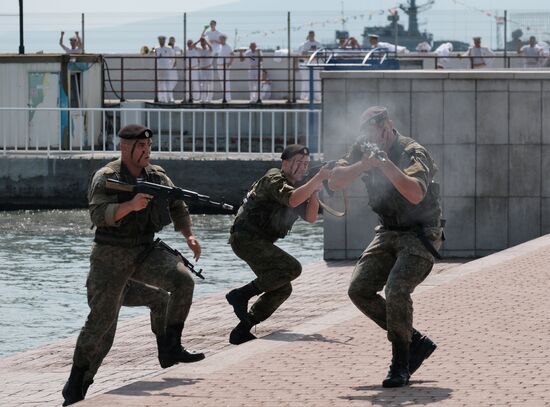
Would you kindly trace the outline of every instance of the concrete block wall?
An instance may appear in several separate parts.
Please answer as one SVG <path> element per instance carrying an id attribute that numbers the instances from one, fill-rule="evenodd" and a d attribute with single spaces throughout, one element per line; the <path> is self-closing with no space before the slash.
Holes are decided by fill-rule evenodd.
<path id="1" fill-rule="evenodd" d="M 484 256 L 550 232 L 550 154 L 550 72 L 505 71 L 422 71 L 349 72 L 323 72 L 323 147 L 326 160 L 341 157 L 357 137 L 360 113 L 371 105 L 386 105 L 396 127 L 403 135 L 414 138 L 430 150 L 439 168 L 436 179 L 441 185 L 444 216 L 447 220 L 446 238 L 442 253 L 446 256 Z M 344 218 L 325 217 L 325 259 L 357 258 L 372 238 L 376 217 L 367 205 L 366 191 L 361 181 L 356 181 L 349 191 L 350 201 L 349 214 Z M 330 201 L 336 206 L 341 205 L 341 198 L 337 195 Z"/>

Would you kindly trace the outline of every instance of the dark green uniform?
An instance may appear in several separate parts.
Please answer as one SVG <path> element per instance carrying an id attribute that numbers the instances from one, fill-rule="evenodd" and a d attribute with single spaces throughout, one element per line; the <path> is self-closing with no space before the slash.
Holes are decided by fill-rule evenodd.
<path id="1" fill-rule="evenodd" d="M 256 323 L 263 321 L 269 317 L 290 295 L 292 291 L 291 281 L 297 278 L 301 273 L 301 264 L 293 257 L 274 244 L 277 240 L 286 236 L 299 216 L 305 217 L 306 202 L 294 209 L 289 206 L 289 199 L 295 187 L 290 184 L 280 169 L 272 168 L 253 185 L 238 213 L 231 231 L 230 243 L 234 252 L 249 265 L 257 277 L 253 284 L 263 293 L 250 309 L 249 314 Z"/>
<path id="2" fill-rule="evenodd" d="M 367 172 L 363 179 L 367 187 L 369 204 L 379 217 L 380 225 L 376 227 L 376 235 L 364 252 L 356 265 L 349 289 L 349 295 L 354 304 L 366 315 L 388 332 L 388 339 L 393 342 L 410 343 L 413 331 L 413 309 L 411 295 L 417 285 L 427 277 L 433 267 L 434 257 L 418 236 L 423 233 L 436 249 L 440 247 L 442 235 L 440 202 L 438 185 L 432 181 L 437 169 L 428 151 L 414 140 L 400 135 L 396 132 L 397 137 L 388 154 L 388 158 L 407 175 L 416 178 L 426 193 L 425 198 L 417 205 L 411 204 L 398 192 L 385 175 L 375 168 Z M 362 140 L 358 140 L 345 160 L 350 164 L 361 160 L 363 154 L 359 147 Z M 377 294 L 385 287 L 385 299 Z"/>
<path id="3" fill-rule="evenodd" d="M 108 164 L 94 175 L 88 192 L 89 208 L 92 222 L 97 227 L 90 260 L 91 266 L 87 281 L 88 301 L 90 312 L 78 338 L 73 361 L 76 367 L 87 368 L 86 381 L 91 380 L 113 343 L 120 306 L 148 306 L 151 310 L 151 327 L 156 336 L 163 335 L 166 325 L 183 324 L 191 306 L 194 282 L 189 272 L 177 257 L 160 249 L 153 250 L 143 261 L 136 265 L 136 258 L 153 242 L 154 234 L 162 229 L 171 219 L 177 232 L 190 224 L 190 220 L 186 205 L 181 201 L 173 201 L 167 210 L 154 200 L 144 209 L 138 212 L 132 212 L 115 223 L 114 216 L 119 204 L 133 198 L 134 194 L 107 190 L 105 186 L 106 179 L 115 179 L 135 185 L 136 180 L 118 159 Z M 161 167 L 150 165 L 143 169 L 143 180 L 169 186 L 174 186 Z"/>

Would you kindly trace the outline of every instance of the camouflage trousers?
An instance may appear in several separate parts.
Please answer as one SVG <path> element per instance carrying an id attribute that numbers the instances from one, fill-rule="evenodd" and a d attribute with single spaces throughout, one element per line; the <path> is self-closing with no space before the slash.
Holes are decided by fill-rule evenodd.
<path id="1" fill-rule="evenodd" d="M 263 293 L 251 307 L 249 313 L 254 320 L 260 322 L 265 320 L 275 312 L 284 301 L 291 295 L 292 289 L 291 281 L 297 278 L 301 274 L 302 266 L 295 258 L 268 240 L 260 238 L 253 234 L 239 231 L 232 234 L 230 240 L 231 246 L 236 255 L 248 264 L 257 277 L 254 281 L 256 285 Z"/>
<path id="2" fill-rule="evenodd" d="M 388 339 L 392 342 L 411 343 L 413 328 L 413 304 L 411 296 L 414 290 L 430 273 L 434 263 L 434 259 L 432 255 L 413 232 L 388 231 L 379 226 L 376 230 L 376 234 L 373 240 L 365 250 L 356 265 L 352 277 L 348 292 L 352 301 L 360 310 L 388 333 Z M 425 233 L 437 250 L 441 244 L 442 228 L 426 228 Z M 385 287 L 385 299 L 377 293 Z"/>
<path id="3" fill-rule="evenodd" d="M 185 322 L 191 305 L 194 286 L 194 282 L 190 273 L 177 257 L 161 249 L 155 249 L 138 265 L 134 264 L 136 257 L 143 251 L 144 247 L 127 248 L 105 245 L 94 244 L 90 258 L 91 265 L 87 280 L 87 293 L 90 312 L 77 340 L 73 360 L 74 366 L 87 367 L 86 380 L 92 379 L 112 345 L 115 335 L 118 317 L 121 306 L 148 306 L 151 311 L 151 329 L 157 335 L 163 335 L 166 325 L 180 324 Z"/>

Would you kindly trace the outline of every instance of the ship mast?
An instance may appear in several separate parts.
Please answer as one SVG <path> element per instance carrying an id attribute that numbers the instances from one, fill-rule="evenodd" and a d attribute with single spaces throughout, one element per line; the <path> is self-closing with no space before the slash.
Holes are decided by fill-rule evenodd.
<path id="1" fill-rule="evenodd" d="M 408 0 L 406 5 L 401 3 L 398 7 L 402 10 L 408 15 L 409 21 L 408 30 L 408 34 L 412 36 L 421 36 L 418 28 L 418 13 L 426 10 L 430 8 L 435 2 L 435 0 L 431 0 L 419 6 L 416 5 L 416 0 Z"/>

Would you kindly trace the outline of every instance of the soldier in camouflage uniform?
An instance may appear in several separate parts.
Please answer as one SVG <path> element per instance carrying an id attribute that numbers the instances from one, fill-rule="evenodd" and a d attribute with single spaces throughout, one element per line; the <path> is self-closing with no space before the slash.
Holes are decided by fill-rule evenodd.
<path id="1" fill-rule="evenodd" d="M 282 153 L 282 167 L 268 170 L 266 174 L 253 184 L 237 214 L 234 224 L 231 229 L 230 243 L 235 254 L 246 262 L 257 276 L 255 280 L 240 288 L 230 291 L 226 296 L 240 322 L 231 332 L 229 342 L 237 345 L 256 338 L 250 331 L 253 326 L 265 320 L 290 296 L 292 289 L 291 282 L 301 274 L 301 264 L 293 257 L 274 244 L 278 239 L 286 236 L 299 216 L 312 224 L 316 221 L 319 208 L 318 192 L 324 180 L 329 178 L 331 171 L 324 167 L 314 176 L 302 186 L 298 186 L 308 170 L 309 158 L 309 149 L 300 145 L 289 145 Z M 253 297 L 261 295 L 248 311 L 248 301 Z"/>
<path id="2" fill-rule="evenodd" d="M 357 177 L 362 176 L 367 188 L 369 204 L 379 217 L 380 225 L 376 227 L 375 237 L 364 252 L 355 267 L 348 293 L 353 303 L 367 316 L 387 332 L 392 345 L 392 363 L 387 376 L 383 382 L 383 387 L 399 387 L 408 384 L 409 377 L 436 348 L 436 344 L 413 328 L 413 309 L 411 295 L 413 291 L 430 273 L 442 239 L 442 223 L 438 183 L 432 181 L 437 169 L 428 151 L 417 142 L 398 133 L 389 118 L 386 108 L 375 106 L 366 110 L 361 119 L 361 135 L 339 167 L 334 169 L 328 185 L 333 189 L 345 189 Z M 385 287 L 385 299 L 377 294 Z"/>
<path id="3" fill-rule="evenodd" d="M 190 217 L 185 203 L 176 199 L 167 205 L 147 194 L 113 191 L 106 188 L 106 181 L 112 179 L 134 184 L 138 179 L 168 186 L 174 185 L 161 167 L 149 164 L 152 132 L 143 126 L 129 125 L 119 131 L 121 158 L 111 162 L 95 173 L 88 191 L 89 209 L 92 222 L 96 227 L 94 242 L 90 258 L 91 265 L 86 284 L 90 312 L 77 340 L 70 376 L 63 389 L 64 406 L 72 404 L 83 399 L 103 359 L 111 348 L 114 339 L 120 306 L 148 306 L 151 311 L 151 327 L 157 339 L 159 363 L 164 368 L 181 362 L 186 363 L 204 359 L 203 353 L 190 353 L 181 346 L 181 335 L 192 301 L 194 282 L 189 271 L 185 268 L 180 258 L 152 245 L 155 234 L 172 221 L 175 229 L 183 234 L 196 260 L 201 255 L 201 246 L 192 233 Z"/>

